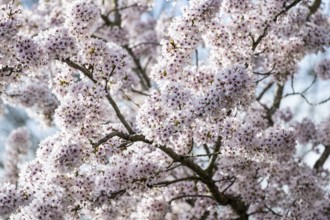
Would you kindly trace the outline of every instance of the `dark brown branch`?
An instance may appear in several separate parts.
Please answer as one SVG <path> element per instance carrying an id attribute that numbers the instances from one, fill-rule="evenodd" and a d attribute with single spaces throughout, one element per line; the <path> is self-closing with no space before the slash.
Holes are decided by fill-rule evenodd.
<path id="1" fill-rule="evenodd" d="M 271 75 L 267 75 L 263 77 L 262 78 L 255 81 L 256 85 L 257 85 L 262 81 L 269 77 Z"/>
<path id="2" fill-rule="evenodd" d="M 273 126 L 274 124 L 274 122 L 272 118 L 273 114 L 277 111 L 276 110 L 280 108 L 281 102 L 283 97 L 282 97 L 284 89 L 284 85 L 278 84 L 277 85 L 277 89 L 275 93 L 274 100 L 272 106 L 268 108 L 266 105 L 258 101 L 265 109 L 267 113 L 267 115 L 266 119 L 268 120 L 268 124 L 269 126 Z"/>
<path id="3" fill-rule="evenodd" d="M 270 110 L 272 114 L 280 107 L 281 102 L 284 89 L 284 85 L 278 84 L 277 83 L 277 88 L 273 102 L 272 107 L 271 106 Z"/>
<path id="4" fill-rule="evenodd" d="M 109 140 L 114 137 L 118 137 L 121 133 L 122 132 L 114 131 L 110 133 L 101 139 L 96 143 L 93 143 L 93 146 L 97 147 L 100 146 L 100 145 L 105 143 Z"/>
<path id="5" fill-rule="evenodd" d="M 141 91 L 134 89 L 130 89 L 133 91 L 131 92 L 137 93 L 141 95 L 147 96 L 151 96 L 150 95 Z"/>
<path id="6" fill-rule="evenodd" d="M 210 192 L 213 196 L 216 201 L 221 205 L 227 205 L 228 203 L 228 199 L 225 195 L 220 193 L 217 186 L 216 186 L 214 182 L 207 172 L 204 171 L 200 166 L 196 164 L 189 158 L 185 158 L 175 153 L 172 149 L 165 146 L 158 146 L 159 150 L 160 149 L 173 159 L 176 162 L 181 162 L 181 164 L 189 168 L 195 172 L 207 186 L 208 187 Z"/>
<path id="7" fill-rule="evenodd" d="M 107 91 L 107 95 L 106 97 L 113 108 L 116 114 L 116 115 L 121 122 L 124 126 L 128 132 L 129 134 L 133 134 L 135 133 L 124 117 L 121 113 L 121 112 L 118 107 L 116 103 L 108 92 Z"/>
<path id="8" fill-rule="evenodd" d="M 273 126 L 274 122 L 273 121 L 272 116 L 280 106 L 282 99 L 282 97 L 284 89 L 284 85 L 278 84 L 277 85 L 277 90 L 276 90 L 272 106 L 267 110 L 267 118 L 269 126 Z"/>
<path id="9" fill-rule="evenodd" d="M 323 1 L 319 0 L 315 0 L 312 5 L 308 7 L 310 11 L 308 15 L 307 19 L 309 19 L 311 15 L 315 14 L 320 7 L 321 6 L 321 2 Z"/>
<path id="10" fill-rule="evenodd" d="M 272 69 L 268 71 L 263 73 L 259 72 L 253 72 L 253 74 L 267 76 L 265 75 L 269 76 L 275 68 L 275 65 L 273 65 Z"/>
<path id="11" fill-rule="evenodd" d="M 317 77 L 316 73 L 311 84 L 302 91 L 301 93 L 306 93 L 311 87 L 312 89 L 312 86 L 316 83 Z"/>
<path id="12" fill-rule="evenodd" d="M 167 172 L 175 169 L 182 166 L 180 163 L 172 167 L 169 166 L 165 171 Z"/>
<path id="13" fill-rule="evenodd" d="M 215 163 L 218 156 L 218 154 L 216 154 L 212 156 L 208 165 L 206 169 L 205 168 L 205 172 L 206 172 L 210 175 L 212 175 L 212 173 L 214 169 Z M 218 152 L 220 151 L 221 143 L 222 138 L 219 136 L 216 141 L 214 148 L 214 151 L 212 152 Z"/>
<path id="14" fill-rule="evenodd" d="M 125 140 L 132 142 L 142 142 L 150 144 L 152 144 L 152 142 L 146 139 L 144 135 L 140 134 L 138 134 L 128 135 L 122 132 L 118 131 L 114 131 L 110 133 L 103 138 L 98 141 L 95 145 L 100 145 L 104 143 L 108 140 L 114 137 L 119 137 Z"/>
<path id="15" fill-rule="evenodd" d="M 203 147 L 206 153 L 206 154 L 210 155 L 209 158 L 211 158 L 211 154 L 210 156 L 211 153 L 207 145 L 208 144 L 203 144 Z"/>
<path id="16" fill-rule="evenodd" d="M 112 26 L 113 25 L 112 22 L 108 17 L 108 15 L 101 14 L 101 17 L 104 22 L 106 26 Z"/>
<path id="17" fill-rule="evenodd" d="M 285 10 L 283 10 L 274 17 L 273 21 L 275 22 L 277 21 L 279 16 L 281 16 L 281 15 L 286 13 L 287 12 L 292 8 L 301 2 L 303 0 L 296 0 L 294 1 L 290 4 L 283 9 Z"/>
<path id="18" fill-rule="evenodd" d="M 161 145 L 157 145 L 157 147 L 165 153 L 171 158 L 172 158 L 173 162 L 177 162 L 182 163 L 178 166 L 185 166 L 189 168 L 196 173 L 202 182 L 208 187 L 209 191 L 213 197 L 214 200 L 219 204 L 225 206 L 229 204 L 232 208 L 240 217 L 239 219 L 244 220 L 248 219 L 248 215 L 245 213 L 248 209 L 248 205 L 245 204 L 239 197 L 235 197 L 221 193 L 217 187 L 215 182 L 209 174 L 198 165 L 190 158 L 179 155 L 172 150 L 174 149 Z M 141 141 L 152 145 L 152 141 L 147 140 L 144 135 L 137 134 L 135 135 L 128 135 L 118 132 L 117 136 L 118 136 L 126 140 L 134 141 Z"/>
<path id="19" fill-rule="evenodd" d="M 276 212 L 266 205 L 265 204 L 265 208 L 268 210 L 273 214 L 279 217 L 284 217 L 282 215 Z"/>
<path id="20" fill-rule="evenodd" d="M 95 83 L 96 83 L 98 82 L 94 79 L 93 79 L 92 75 L 88 69 L 72 61 L 68 58 L 60 60 L 63 62 L 64 62 L 71 67 L 80 71 L 81 72 L 92 81 Z"/>
<path id="21" fill-rule="evenodd" d="M 198 181 L 202 180 L 198 177 L 194 176 L 189 176 L 191 177 L 187 177 L 173 180 L 168 181 L 164 181 L 153 184 L 153 186 L 166 186 L 176 183 L 184 181 Z"/>
<path id="22" fill-rule="evenodd" d="M 248 216 L 250 216 L 260 213 L 269 213 L 267 211 L 261 210 L 256 210 L 258 211 L 254 211 L 248 214 Z"/>
<path id="23" fill-rule="evenodd" d="M 184 195 L 173 198 L 167 203 L 171 204 L 173 201 L 186 198 L 193 198 L 191 197 L 195 198 L 197 197 L 198 198 L 209 198 L 213 200 L 214 199 L 213 197 L 208 195 L 203 195 L 194 194 L 190 195 Z"/>
<path id="24" fill-rule="evenodd" d="M 110 199 L 112 199 L 116 198 L 117 195 L 123 195 L 126 191 L 126 189 L 121 189 L 123 190 L 119 190 L 115 192 L 111 193 Z"/>
<path id="25" fill-rule="evenodd" d="M 0 68 L 0 73 L 3 72 L 10 72 L 6 74 L 5 75 L 5 76 L 9 76 L 13 73 L 17 72 L 21 72 L 22 70 L 22 69 L 21 65 L 16 66 L 18 67 L 3 66 L 5 67 Z"/>
<path id="26" fill-rule="evenodd" d="M 234 177 L 232 181 L 231 180 L 230 184 L 221 192 L 224 193 L 235 183 L 236 179 L 236 177 Z"/>
<path id="27" fill-rule="evenodd" d="M 120 27 L 121 25 L 121 15 L 119 11 L 118 2 L 118 0 L 114 0 L 115 8 L 115 12 L 114 10 L 115 15 L 115 19 L 113 23 L 118 26 Z"/>
<path id="28" fill-rule="evenodd" d="M 222 179 L 216 180 L 213 181 L 217 182 L 226 182 L 231 181 L 235 178 L 237 177 L 233 176 L 231 177 L 227 177 Z"/>
<path id="29" fill-rule="evenodd" d="M 186 155 L 182 157 L 209 157 L 221 154 L 221 152 L 213 152 L 215 153 L 204 154 L 200 154 L 190 155 Z"/>
<path id="30" fill-rule="evenodd" d="M 261 93 L 260 93 L 256 99 L 258 101 L 260 101 L 264 94 L 273 86 L 274 82 L 269 82 L 271 83 L 268 83 Z"/>
<path id="31" fill-rule="evenodd" d="M 253 37 L 252 38 L 252 51 L 255 51 L 257 47 L 260 43 L 263 38 L 267 35 L 269 26 L 268 24 L 263 31 L 263 32 L 255 41 Z"/>
<path id="32" fill-rule="evenodd" d="M 314 165 L 314 169 L 318 170 L 322 168 L 328 158 L 330 154 L 330 146 L 325 146 L 325 148 L 319 159 L 318 159 Z"/>

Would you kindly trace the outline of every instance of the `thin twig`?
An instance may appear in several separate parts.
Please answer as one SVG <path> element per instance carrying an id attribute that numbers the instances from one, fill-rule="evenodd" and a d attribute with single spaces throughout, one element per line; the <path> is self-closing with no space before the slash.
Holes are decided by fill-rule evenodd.
<path id="1" fill-rule="evenodd" d="M 257 85 L 262 81 L 269 77 L 271 74 L 267 75 L 263 77 L 262 78 L 255 81 L 255 82 Z"/>
<path id="2" fill-rule="evenodd" d="M 194 176 L 189 176 L 191 177 L 187 177 L 173 180 L 169 181 L 166 181 L 158 182 L 152 185 L 155 186 L 162 186 L 160 185 L 166 186 L 176 183 L 184 181 L 198 181 L 202 180 L 198 177 Z"/>
<path id="3" fill-rule="evenodd" d="M 268 28 L 269 30 L 270 26 L 271 25 L 267 24 L 263 31 L 263 33 L 255 40 L 253 36 L 251 35 L 250 35 L 252 39 L 252 50 L 255 51 L 257 47 L 260 43 L 264 37 L 266 37 L 268 33 Z M 284 8 L 284 9 L 274 16 L 273 21 L 273 22 L 277 22 L 279 16 L 280 16 L 285 13 L 298 4 L 303 0 L 295 0 L 290 4 Z"/>
<path id="4" fill-rule="evenodd" d="M 312 89 L 312 86 L 316 83 L 317 77 L 317 75 L 315 74 L 312 82 L 308 87 L 304 89 L 301 93 L 306 93 L 311 87 Z"/>
<path id="5" fill-rule="evenodd" d="M 297 93 L 291 93 L 287 94 L 281 98 L 284 98 L 295 95 L 298 95 L 305 100 L 305 102 L 311 106 L 315 106 L 319 105 L 324 104 L 330 101 L 330 97 L 327 98 L 317 103 L 313 103 L 310 101 L 309 100 L 304 94 L 300 92 L 295 92 Z"/>
<path id="6" fill-rule="evenodd" d="M 276 212 L 266 205 L 265 204 L 265 208 L 268 210 L 273 214 L 277 216 L 282 217 L 282 215 Z"/>
<path id="7" fill-rule="evenodd" d="M 236 181 L 236 177 L 234 177 L 230 184 L 220 193 L 225 193 L 235 182 Z"/>
<path id="8" fill-rule="evenodd" d="M 113 108 L 116 114 L 116 115 L 120 121 L 124 126 L 130 135 L 131 134 L 135 134 L 135 133 L 122 114 L 118 107 L 116 103 L 113 99 L 109 92 L 106 90 L 107 93 L 106 97 Z M 97 83 L 97 82 L 92 76 L 92 75 L 88 69 L 74 62 L 67 58 L 68 59 L 62 59 L 62 61 L 66 63 L 70 66 L 74 68 L 79 70 L 92 81 L 95 83 Z"/>
<path id="9" fill-rule="evenodd" d="M 208 157 L 216 155 L 221 154 L 221 152 L 216 152 L 208 154 L 203 154 L 189 155 L 188 155 L 182 157 Z"/>
<path id="10" fill-rule="evenodd" d="M 124 10 L 129 8 L 136 7 L 139 5 L 137 4 L 133 4 L 131 5 L 130 5 L 118 8 L 111 10 L 107 13 L 107 17 L 108 16 L 113 12 Z"/>
<path id="11" fill-rule="evenodd" d="M 222 182 L 231 181 L 235 178 L 237 177 L 233 176 L 231 177 L 229 177 L 217 180 L 213 180 L 216 182 Z"/>
<path id="12" fill-rule="evenodd" d="M 167 168 L 165 171 L 167 172 L 182 166 L 182 164 L 178 164 L 172 167 Z"/>
<path id="13" fill-rule="evenodd" d="M 265 75 L 269 76 L 275 68 L 276 65 L 274 64 L 271 70 L 268 71 L 263 73 L 257 72 L 253 72 L 253 74 L 260 75 L 266 76 Z"/>
<path id="14" fill-rule="evenodd" d="M 268 83 L 261 93 L 260 93 L 256 99 L 258 101 L 260 101 L 264 94 L 273 86 L 274 82 L 272 81 L 269 83 Z"/>
<path id="15" fill-rule="evenodd" d="M 184 195 L 173 198 L 168 202 L 170 205 L 173 201 L 186 198 L 209 198 L 213 200 L 215 199 L 211 196 L 207 195 L 199 195 L 195 194 L 191 195 L 187 194 L 189 195 Z"/>
<path id="16" fill-rule="evenodd" d="M 88 69 L 72 61 L 68 58 L 60 60 L 63 62 L 64 62 L 71 67 L 80 71 L 81 72 L 92 81 L 95 83 L 96 83 L 98 82 L 94 79 L 93 79 L 92 75 Z"/>
<path id="17" fill-rule="evenodd" d="M 108 91 L 107 90 L 107 94 L 106 97 L 113 108 L 114 109 L 117 116 L 128 132 L 130 134 L 135 134 L 134 130 L 133 130 L 124 117 L 120 111 L 116 103 L 113 99 L 111 95 L 110 95 Z"/>
<path id="18" fill-rule="evenodd" d="M 132 89 L 131 88 L 132 92 L 137 93 L 141 95 L 147 96 L 151 96 L 150 95 L 142 91 L 136 90 L 137 89 Z"/>
<path id="19" fill-rule="evenodd" d="M 128 45 L 124 45 L 123 47 L 128 53 L 132 58 L 135 65 L 137 69 L 137 74 L 141 81 L 142 86 L 146 89 L 149 89 L 151 86 L 150 80 L 146 73 L 142 67 L 140 61 L 135 55 L 132 49 Z"/>
<path id="20" fill-rule="evenodd" d="M 137 107 L 140 108 L 140 105 L 134 102 L 122 89 L 120 90 L 127 100 L 129 101 Z"/>

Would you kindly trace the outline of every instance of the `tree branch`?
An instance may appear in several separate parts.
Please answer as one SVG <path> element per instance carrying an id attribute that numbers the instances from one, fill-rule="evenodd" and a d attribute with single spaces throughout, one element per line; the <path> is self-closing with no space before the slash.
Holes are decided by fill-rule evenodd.
<path id="1" fill-rule="evenodd" d="M 106 88 L 107 95 L 106 96 L 106 97 L 113 108 L 116 114 L 116 115 L 120 121 L 124 126 L 130 135 L 135 133 L 131 127 L 125 119 L 118 107 L 116 103 L 111 96 L 107 90 Z M 95 83 L 97 83 L 97 82 L 93 77 L 90 71 L 84 67 L 74 62 L 67 58 L 68 59 L 62 59 L 62 61 L 66 63 L 70 66 L 74 68 L 79 70 L 92 81 Z"/>
<path id="2" fill-rule="evenodd" d="M 267 24 L 263 31 L 263 32 L 255 41 L 254 39 L 252 35 L 251 34 L 252 40 L 252 51 L 255 51 L 257 47 L 260 43 L 263 38 L 267 36 L 268 30 L 270 26 L 271 25 Z M 277 22 L 279 16 L 280 16 L 285 13 L 298 4 L 303 0 L 296 0 L 294 1 L 277 14 L 275 16 L 273 19 L 273 22 Z"/>
<path id="3" fill-rule="evenodd" d="M 229 204 L 232 208 L 240 217 L 239 219 L 244 220 L 248 219 L 248 215 L 246 213 L 248 209 L 248 205 L 245 204 L 239 197 L 235 197 L 221 193 L 217 187 L 215 182 L 209 174 L 198 165 L 190 158 L 179 155 L 173 151 L 173 149 L 165 146 L 159 145 L 155 145 L 171 158 L 172 158 L 174 162 L 180 162 L 180 164 L 189 168 L 196 173 L 202 182 L 206 185 L 214 199 L 218 204 L 225 206 Z M 132 135 L 127 135 L 120 132 L 116 135 L 126 140 L 135 141 L 141 141 L 150 144 L 154 143 L 146 139 L 144 135 L 140 134 Z M 113 135 L 108 135 L 111 136 Z"/>
<path id="4" fill-rule="evenodd" d="M 72 61 L 68 58 L 60 60 L 65 63 L 71 67 L 80 71 L 81 72 L 92 81 L 95 83 L 96 83 L 98 82 L 94 79 L 93 79 L 92 75 L 88 69 Z"/>
<path id="5" fill-rule="evenodd" d="M 214 167 L 218 154 L 214 154 L 211 158 L 209 163 L 206 169 L 205 170 L 209 175 L 213 175 L 212 174 Z M 214 152 L 219 152 L 221 146 L 221 142 L 222 138 L 219 136 L 216 141 L 214 149 L 213 153 Z"/>
<path id="6" fill-rule="evenodd" d="M 206 184 L 209 190 L 213 197 L 217 202 L 218 204 L 223 205 L 230 205 L 235 212 L 240 216 L 239 220 L 246 220 L 248 219 L 248 215 L 246 213 L 248 209 L 248 205 L 247 205 L 238 197 L 234 197 L 227 195 L 222 194 L 219 190 L 215 183 L 209 175 L 209 174 L 204 171 L 201 167 L 194 163 L 191 159 L 187 158 L 183 158 L 175 153 L 172 149 L 165 146 L 159 146 L 160 149 L 168 155 L 175 161 L 180 162 L 185 166 L 189 168 L 195 172 L 201 179 L 202 182 Z"/>
<path id="7" fill-rule="evenodd" d="M 173 201 L 185 198 L 190 198 L 188 197 L 193 198 L 191 197 L 197 198 L 195 197 L 200 198 L 209 198 L 213 200 L 214 198 L 212 196 L 206 195 L 201 195 L 193 194 L 191 195 L 187 194 L 189 195 L 184 195 L 173 198 L 167 203 L 171 204 Z"/>
<path id="8" fill-rule="evenodd" d="M 149 89 L 151 86 L 150 80 L 146 73 L 144 69 L 141 65 L 140 61 L 135 55 L 132 50 L 128 45 L 124 45 L 123 48 L 125 48 L 128 53 L 132 58 L 134 63 L 136 66 L 137 70 L 137 74 L 139 77 L 143 86 L 145 89 Z"/>
<path id="9" fill-rule="evenodd" d="M 322 168 L 328 158 L 330 154 L 330 146 L 328 145 L 326 146 L 325 147 L 325 148 L 319 159 L 318 159 L 314 165 L 314 169 L 318 170 Z"/>
<path id="10" fill-rule="evenodd" d="M 128 132 L 129 134 L 133 134 L 135 133 L 122 114 L 119 109 L 116 103 L 108 92 L 107 90 L 107 94 L 106 98 L 107 98 L 109 102 L 112 106 L 115 111 L 116 115 L 124 126 Z"/>
<path id="11" fill-rule="evenodd" d="M 322 1 L 320 0 L 315 0 L 312 5 L 308 7 L 310 11 L 308 15 L 307 20 L 309 20 L 310 16 L 317 12 L 317 11 L 321 5 Z"/>
<path id="12" fill-rule="evenodd" d="M 176 183 L 184 181 L 198 181 L 202 180 L 198 177 L 194 176 L 189 176 L 191 177 L 187 177 L 173 180 L 169 181 L 164 181 L 153 184 L 153 186 L 166 186 Z"/>
<path id="13" fill-rule="evenodd" d="M 256 99 L 258 101 L 260 101 L 264 94 L 273 86 L 274 82 L 269 82 L 271 83 L 268 83 L 261 93 L 260 93 Z"/>
<path id="14" fill-rule="evenodd" d="M 222 153 L 219 151 L 217 152 L 206 154 L 197 154 L 193 155 L 195 154 L 190 155 L 186 155 L 182 157 L 209 157 L 210 158 L 212 156 L 218 155 Z"/>
<path id="15" fill-rule="evenodd" d="M 278 84 L 277 83 L 277 88 L 273 102 L 272 107 L 271 106 L 270 110 L 272 114 L 280 107 L 281 99 L 282 101 L 282 96 L 284 88 L 284 85 Z"/>
<path id="16" fill-rule="evenodd" d="M 284 85 L 278 84 L 277 85 L 277 90 L 276 90 L 272 106 L 268 109 L 267 114 L 267 118 L 269 125 L 269 126 L 273 126 L 274 122 L 273 121 L 272 116 L 280 106 L 284 89 Z"/>
<path id="17" fill-rule="evenodd" d="M 0 68 L 0 73 L 3 72 L 7 72 L 7 71 L 10 73 L 4 75 L 6 76 L 10 76 L 12 73 L 17 72 L 21 72 L 22 70 L 22 69 L 21 65 L 16 66 L 18 67 L 2 66 L 4 67 Z"/>
<path id="18" fill-rule="evenodd" d="M 107 13 L 107 17 L 108 16 L 113 12 L 119 11 L 130 8 L 135 7 L 137 7 L 139 5 L 135 3 L 135 4 L 130 5 L 121 7 L 120 8 L 116 8 L 112 10 L 111 10 Z"/>
<path id="19" fill-rule="evenodd" d="M 279 214 L 266 205 L 265 204 L 265 208 L 271 212 L 273 214 L 279 217 L 284 217 L 280 214 Z"/>

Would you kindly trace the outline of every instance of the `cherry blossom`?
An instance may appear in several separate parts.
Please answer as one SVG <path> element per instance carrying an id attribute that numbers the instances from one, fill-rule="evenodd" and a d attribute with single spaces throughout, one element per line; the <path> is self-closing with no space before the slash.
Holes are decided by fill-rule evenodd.
<path id="1" fill-rule="evenodd" d="M 5 143 L 4 174 L 0 188 L 0 217 L 6 219 L 154 219 L 329 219 L 329 171 L 326 162 L 330 154 L 329 116 L 325 112 L 320 121 L 316 120 L 303 109 L 299 109 L 307 116 L 299 120 L 299 113 L 285 97 L 294 96 L 317 108 L 322 104 L 328 104 L 329 98 L 317 103 L 311 102 L 306 94 L 315 84 L 326 83 L 329 78 L 329 60 L 325 51 L 329 48 L 330 19 L 324 11 L 326 1 L 286 0 L 206 0 L 172 1 L 182 6 L 179 11 L 168 4 L 159 17 L 155 16 L 152 0 L 124 0 L 104 1 L 100 0 L 40 1 L 28 8 L 19 5 L 17 1 L 0 1 L 0 77 L 1 111 L 6 112 L 7 105 L 23 108 L 30 118 L 56 129 L 52 135 L 46 137 L 29 150 L 32 142 L 27 128 L 18 128 L 10 133 Z M 308 74 L 315 76 L 313 82 L 299 93 L 295 85 L 301 62 L 309 54 L 317 54 L 322 58 Z M 309 164 L 302 158 L 297 159 L 298 150 L 311 145 L 311 151 L 322 149 Z M 35 157 L 29 161 L 20 160 L 28 152 Z"/>

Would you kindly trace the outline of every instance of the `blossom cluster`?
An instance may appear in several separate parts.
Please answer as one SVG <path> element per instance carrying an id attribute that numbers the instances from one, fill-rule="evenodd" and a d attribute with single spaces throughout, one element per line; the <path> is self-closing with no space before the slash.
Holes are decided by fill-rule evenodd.
<path id="1" fill-rule="evenodd" d="M 307 54 L 320 52 L 329 46 L 329 19 L 321 10 L 314 10 L 309 1 L 288 0 L 191 0 L 182 7 L 182 14 L 170 16 L 164 12 L 158 20 L 150 12 L 150 2 L 146 0 L 93 1 L 89 0 L 54 1 L 41 0 L 37 6 L 27 9 L 8 3 L 0 9 L 0 82 L 1 100 L 8 104 L 25 108 L 29 114 L 57 127 L 56 133 L 39 142 L 35 159 L 24 164 L 20 162 L 21 155 L 27 153 L 30 144 L 28 130 L 21 128 L 12 132 L 6 143 L 5 182 L 0 188 L 0 217 L 11 219 L 151 219 L 278 219 L 329 219 L 328 172 L 324 165 L 329 153 L 330 140 L 329 119 L 316 124 L 308 117 L 296 122 L 295 111 L 281 106 L 287 81 L 296 74 L 299 61 Z M 318 158 L 313 168 L 295 159 L 296 148 L 310 143 L 324 146 L 324 151 Z M 315 75 L 324 80 L 328 79 L 328 59 L 315 66 Z M 270 102 L 262 97 L 266 94 L 274 99 Z M 259 84 L 264 81 L 270 84 L 264 88 Z"/>

